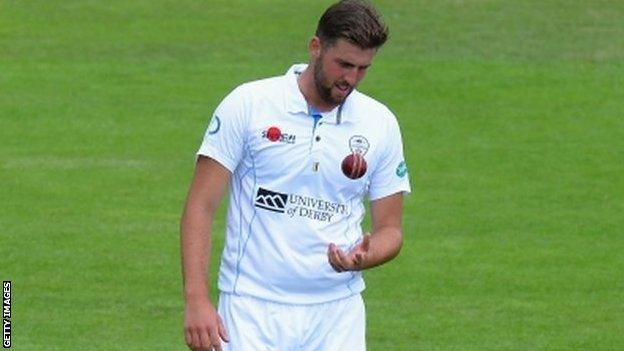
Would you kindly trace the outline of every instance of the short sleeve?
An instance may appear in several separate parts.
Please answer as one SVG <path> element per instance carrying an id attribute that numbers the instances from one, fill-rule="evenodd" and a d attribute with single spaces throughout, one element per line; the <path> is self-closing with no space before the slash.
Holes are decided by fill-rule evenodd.
<path id="1" fill-rule="evenodd" d="M 409 177 L 403 151 L 402 139 L 399 126 L 394 115 L 391 114 L 391 118 L 388 123 L 385 137 L 381 140 L 386 144 L 381 147 L 381 151 L 375 168 L 371 176 L 369 191 L 368 196 L 371 201 L 385 197 L 399 192 L 410 193 L 411 189 L 409 181 Z"/>
<path id="2" fill-rule="evenodd" d="M 205 133 L 203 141 L 197 153 L 198 157 L 200 155 L 208 156 L 221 164 L 233 173 L 242 159 L 244 154 L 245 143 L 246 117 L 247 119 L 245 95 L 241 86 L 232 91 L 229 95 L 224 98 L 215 111 Z"/>

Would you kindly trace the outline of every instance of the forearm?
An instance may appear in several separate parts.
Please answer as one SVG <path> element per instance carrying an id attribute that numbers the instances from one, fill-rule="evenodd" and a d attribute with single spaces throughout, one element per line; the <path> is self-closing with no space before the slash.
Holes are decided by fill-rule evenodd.
<path id="1" fill-rule="evenodd" d="M 391 260 L 397 256 L 400 251 L 403 242 L 401 229 L 398 227 L 389 226 L 380 228 L 371 234 L 370 241 L 370 249 L 363 263 L 363 269 L 366 269 L 381 265 Z"/>
<path id="2" fill-rule="evenodd" d="M 181 246 L 182 268 L 184 291 L 184 296 L 186 300 L 198 298 L 208 298 L 207 271 L 209 263 L 211 247 L 211 235 L 212 217 L 204 207 L 200 206 L 194 206 L 187 203 L 181 222 Z"/>
<path id="3" fill-rule="evenodd" d="M 200 156 L 197 162 L 195 173 L 188 195 L 180 226 L 181 254 L 184 295 L 187 302 L 191 299 L 208 299 L 207 273 L 211 250 L 211 238 L 213 219 L 231 176 L 227 169 L 208 157 Z"/>

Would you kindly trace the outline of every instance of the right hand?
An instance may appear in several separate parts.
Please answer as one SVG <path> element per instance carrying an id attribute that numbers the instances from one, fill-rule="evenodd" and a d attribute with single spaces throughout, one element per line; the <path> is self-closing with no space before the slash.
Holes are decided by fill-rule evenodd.
<path id="1" fill-rule="evenodd" d="M 228 342 L 230 341 L 223 323 L 214 306 L 205 298 L 186 302 L 185 308 L 184 327 L 186 343 L 192 351 L 222 351 L 221 341 Z"/>

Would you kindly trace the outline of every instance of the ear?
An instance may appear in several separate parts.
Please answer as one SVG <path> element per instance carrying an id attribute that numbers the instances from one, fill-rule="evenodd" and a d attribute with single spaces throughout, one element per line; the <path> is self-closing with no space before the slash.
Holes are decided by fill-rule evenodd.
<path id="1" fill-rule="evenodd" d="M 321 45 L 320 38 L 316 36 L 314 36 L 310 39 L 308 47 L 311 57 L 317 58 L 320 57 L 322 48 Z"/>

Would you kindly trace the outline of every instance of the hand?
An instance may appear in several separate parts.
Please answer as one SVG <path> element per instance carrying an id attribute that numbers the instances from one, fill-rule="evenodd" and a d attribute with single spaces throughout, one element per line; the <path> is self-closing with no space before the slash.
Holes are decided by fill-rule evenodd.
<path id="1" fill-rule="evenodd" d="M 221 319 L 214 307 L 207 299 L 197 299 L 186 303 L 185 310 L 185 318 L 184 322 L 185 340 L 190 349 L 194 351 L 221 351 L 221 341 L 229 342 L 229 338 Z"/>
<path id="2" fill-rule="evenodd" d="M 336 272 L 353 271 L 358 271 L 363 269 L 370 249 L 370 235 L 365 233 L 360 243 L 359 243 L 347 253 L 343 252 L 338 246 L 333 243 L 330 243 L 328 249 L 328 259 L 329 263 Z"/>

